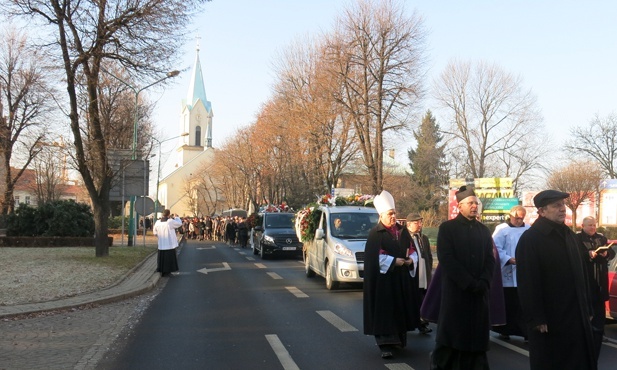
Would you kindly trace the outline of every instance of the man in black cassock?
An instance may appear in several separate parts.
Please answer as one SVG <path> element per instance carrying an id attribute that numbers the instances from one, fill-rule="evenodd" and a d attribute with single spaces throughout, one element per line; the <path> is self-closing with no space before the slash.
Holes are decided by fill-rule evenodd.
<path id="1" fill-rule="evenodd" d="M 565 225 L 566 207 L 564 199 L 569 197 L 568 193 L 552 190 L 544 190 L 534 197 L 534 204 L 538 209 L 539 217 L 528 230 L 524 232 L 519 240 L 516 251 L 518 292 L 523 312 L 523 316 L 529 332 L 529 347 L 530 369 L 535 370 L 561 370 L 565 369 L 592 370 L 598 369 L 594 346 L 591 322 L 592 312 L 589 288 L 585 263 L 586 252 L 571 229 Z"/>
<path id="2" fill-rule="evenodd" d="M 597 232 L 596 219 L 591 216 L 586 216 L 582 222 L 582 231 L 576 234 L 577 238 L 581 242 L 588 254 L 588 258 L 586 259 L 590 281 L 592 284 L 592 297 L 593 315 L 592 326 L 594 338 L 594 344 L 597 358 L 599 358 L 602 342 L 604 335 L 604 329 L 606 318 L 605 303 L 609 298 L 608 270 L 609 272 L 608 262 L 614 258 L 616 254 L 614 250 L 610 248 L 596 252 L 598 247 L 607 246 L 607 238 L 602 234 Z"/>
<path id="3" fill-rule="evenodd" d="M 493 252 L 493 243 L 489 229 L 477 220 L 479 202 L 473 190 L 462 186 L 456 194 L 459 211 L 458 217 L 440 224 L 437 240 L 437 253 L 442 275 L 441 280 L 441 301 L 437 327 L 436 346 L 431 356 L 431 369 L 445 369 L 476 370 L 489 368 L 486 352 L 489 344 L 489 289 L 495 266 L 495 258 Z"/>
<path id="4" fill-rule="evenodd" d="M 409 251 L 411 238 L 407 232 L 407 241 L 403 246 L 401 237 L 405 230 L 401 225 L 396 223 L 396 214 L 393 197 L 386 190 L 374 198 L 374 204 L 379 216 L 379 222 L 369 233 L 365 247 L 363 311 L 364 315 L 364 334 L 375 336 L 376 342 L 380 348 L 382 358 L 392 358 L 394 349 L 400 349 L 406 346 L 406 340 L 407 332 L 415 330 L 420 324 L 419 315 L 418 292 L 410 271 L 414 269 L 414 254 L 417 262 L 417 251 Z"/>

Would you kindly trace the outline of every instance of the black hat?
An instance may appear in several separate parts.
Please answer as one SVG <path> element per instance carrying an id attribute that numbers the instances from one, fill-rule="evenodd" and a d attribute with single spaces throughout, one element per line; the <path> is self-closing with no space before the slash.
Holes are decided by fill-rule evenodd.
<path id="1" fill-rule="evenodd" d="M 558 200 L 564 199 L 569 197 L 571 194 L 555 190 L 543 190 L 533 197 L 534 205 L 538 208 L 546 206 Z"/>
<path id="2" fill-rule="evenodd" d="M 406 220 L 406 221 L 410 222 L 420 220 L 424 219 L 423 218 L 420 214 L 416 213 L 411 213 L 407 215 Z"/>
<path id="3" fill-rule="evenodd" d="M 470 196 L 475 196 L 475 192 L 474 192 L 473 188 L 466 189 L 468 188 L 466 186 L 462 186 L 456 194 L 457 202 L 461 202 L 464 199 Z"/>

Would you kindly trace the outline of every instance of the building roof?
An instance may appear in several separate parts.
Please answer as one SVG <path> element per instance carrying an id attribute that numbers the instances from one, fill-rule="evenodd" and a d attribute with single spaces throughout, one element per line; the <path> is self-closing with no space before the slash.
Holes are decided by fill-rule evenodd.
<path id="1" fill-rule="evenodd" d="M 194 105 L 199 101 L 203 103 L 208 113 L 211 113 L 211 103 L 207 100 L 203 75 L 200 62 L 199 53 L 199 46 L 197 46 L 197 50 L 195 62 L 193 68 L 187 96 L 185 101 L 183 103 L 190 111 Z"/>

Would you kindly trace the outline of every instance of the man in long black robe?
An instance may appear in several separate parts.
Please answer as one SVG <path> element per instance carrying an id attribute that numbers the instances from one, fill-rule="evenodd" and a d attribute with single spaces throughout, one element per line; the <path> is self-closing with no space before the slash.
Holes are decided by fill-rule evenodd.
<path id="1" fill-rule="evenodd" d="M 528 328 L 530 366 L 531 370 L 570 369 L 575 370 L 597 369 L 597 361 L 593 344 L 591 321 L 592 313 L 588 282 L 583 257 L 586 252 L 577 241 L 574 233 L 565 224 L 566 208 L 564 200 L 570 194 L 552 190 L 545 190 L 534 196 L 534 203 L 538 210 L 539 217 L 528 230 L 524 232 L 519 240 L 516 251 L 518 292 L 523 312 L 523 316 Z"/>
<path id="2" fill-rule="evenodd" d="M 586 216 L 582 222 L 582 231 L 576 235 L 579 241 L 584 247 L 588 254 L 588 259 L 583 258 L 587 263 L 589 277 L 592 288 L 592 298 L 593 313 L 592 326 L 594 338 L 594 345 L 596 353 L 596 357 L 599 358 L 604 334 L 604 329 L 606 318 L 606 313 L 605 302 L 609 299 L 608 268 L 609 261 L 615 257 L 616 253 L 611 247 L 604 251 L 595 252 L 598 247 L 602 247 L 607 245 L 607 238 L 602 234 L 596 232 L 596 219 L 591 216 Z"/>
<path id="3" fill-rule="evenodd" d="M 383 358 L 392 358 L 394 349 L 406 347 L 406 332 L 415 330 L 420 324 L 417 286 L 413 285 L 414 281 L 409 272 L 414 266 L 412 259 L 408 257 L 408 250 L 411 237 L 407 238 L 406 246 L 401 243 L 401 235 L 405 230 L 396 223 L 396 214 L 392 197 L 388 192 L 384 191 L 374 201 L 375 207 L 380 215 L 380 222 L 370 231 L 365 248 L 363 313 L 364 317 L 364 334 L 374 336 L 379 347 Z"/>
<path id="4" fill-rule="evenodd" d="M 436 346 L 431 357 L 431 369 L 449 369 L 472 370 L 489 368 L 486 353 L 488 349 L 490 324 L 489 319 L 489 289 L 495 266 L 492 238 L 489 229 L 477 220 L 479 202 L 473 190 L 462 187 L 457 194 L 459 212 L 458 217 L 440 224 L 437 241 L 437 253 L 442 275 L 441 300 L 436 339 Z"/>

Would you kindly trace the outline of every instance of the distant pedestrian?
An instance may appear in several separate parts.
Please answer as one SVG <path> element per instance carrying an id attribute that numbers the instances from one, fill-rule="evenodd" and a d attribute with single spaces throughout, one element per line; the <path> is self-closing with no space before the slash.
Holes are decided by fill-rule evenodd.
<path id="1" fill-rule="evenodd" d="M 237 225 L 238 235 L 238 241 L 242 248 L 246 248 L 247 247 L 248 237 L 248 228 L 245 217 L 242 217 Z"/>
<path id="2" fill-rule="evenodd" d="M 566 213 L 565 199 L 569 197 L 568 193 L 552 190 L 545 190 L 540 192 L 533 198 L 539 217 L 528 230 L 523 233 L 517 245 L 516 254 L 518 292 L 529 337 L 529 357 L 531 370 L 597 370 L 597 358 L 595 352 L 591 322 L 592 312 L 586 265 L 587 253 L 577 240 L 576 235 L 565 223 Z"/>
<path id="3" fill-rule="evenodd" d="M 163 211 L 163 217 L 155 223 L 153 230 L 154 235 L 156 235 L 158 239 L 158 270 L 162 276 L 169 276 L 171 273 L 179 270 L 177 259 L 176 250 L 178 246 L 178 240 L 176 234 L 176 229 L 182 226 L 181 218 L 172 216 L 169 209 Z"/>

